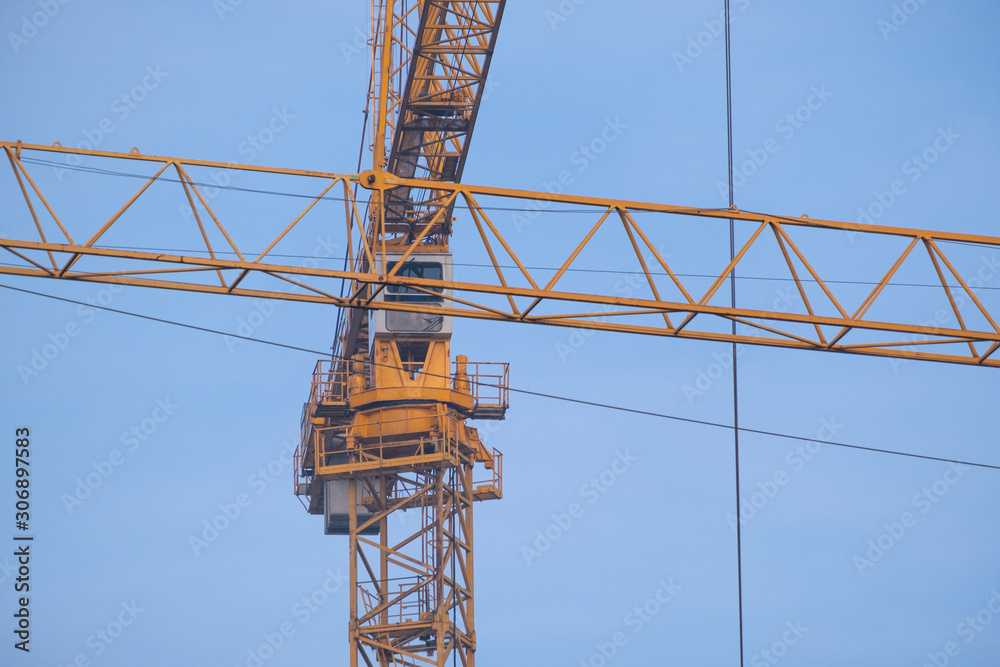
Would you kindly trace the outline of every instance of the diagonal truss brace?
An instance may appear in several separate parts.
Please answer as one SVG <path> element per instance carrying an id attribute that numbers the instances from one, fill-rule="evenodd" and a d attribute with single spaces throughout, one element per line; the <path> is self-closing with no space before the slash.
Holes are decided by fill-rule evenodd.
<path id="1" fill-rule="evenodd" d="M 428 182 L 377 171 L 351 175 L 197 161 L 1 142 L 37 234 L 36 238 L 0 239 L 8 260 L 0 264 L 1 274 L 97 282 L 291 300 L 353 308 L 376 308 L 555 326 L 991 366 L 1000 366 L 1000 315 L 989 308 L 946 251 L 945 244 L 972 244 L 989 253 L 1000 249 L 1000 237 L 787 217 L 725 209 L 686 207 L 439 182 L 432 187 L 467 216 L 464 222 L 475 229 L 468 235 L 489 258 L 493 276 L 476 281 L 444 281 L 376 273 L 373 258 L 388 251 L 410 254 L 418 249 L 423 233 L 407 243 L 387 239 L 365 223 L 353 191 L 357 184 L 371 192 L 370 207 L 395 188 L 430 188 Z M 77 243 L 29 173 L 21 154 L 29 151 L 79 154 L 125 162 L 153 162 L 160 170 L 85 243 Z M 100 247 L 100 238 L 155 181 L 163 181 L 168 166 L 175 166 L 181 186 L 193 209 L 196 197 L 238 259 L 222 259 L 209 244 L 204 226 L 199 226 L 207 247 L 189 255 Z M 273 223 L 273 239 L 262 251 L 240 248 L 238 227 L 223 225 L 189 174 L 190 167 L 206 167 L 296 176 L 314 185 L 305 207 L 292 221 Z M 707 290 L 699 290 L 672 268 L 668 255 L 657 250 L 649 235 L 653 227 L 636 219 L 640 212 L 700 219 L 735 220 L 753 224 L 754 232 L 735 259 L 718 271 Z M 900 239 L 907 246 L 860 302 L 848 302 L 816 268 L 792 235 L 797 228 L 855 232 Z M 594 212 L 595 221 L 578 229 L 579 239 L 568 256 L 547 261 L 558 273 L 547 279 L 528 264 L 489 216 L 490 205 L 481 202 L 503 200 L 523 208 L 563 204 Z M 747 252 L 766 238 L 777 244 L 783 263 L 805 306 L 799 313 L 712 305 L 713 294 L 730 278 Z M 320 200 L 343 201 L 344 219 L 341 233 L 347 242 L 349 270 L 331 270 L 269 262 L 269 254 Z M 652 295 L 642 298 L 575 290 L 562 284 L 583 249 L 614 228 L 633 251 Z M 873 305 L 880 303 L 900 268 L 922 246 L 959 326 L 929 326 L 904 318 L 872 317 Z M 368 294 L 391 284 L 427 293 L 452 292 L 443 305 L 423 302 L 374 302 Z M 130 268 L 84 270 L 85 263 L 124 259 Z M 807 287 L 819 289 L 829 306 L 823 315 L 815 298 L 810 299 Z M 744 333 L 733 335 L 717 324 L 734 320 L 744 325 Z M 59 228 L 59 233 L 45 235 L 44 209 Z M 664 288 L 676 289 L 683 299 L 670 301 L 660 294 Z M 338 296 L 341 280 L 357 288 Z M 971 305 L 964 317 L 959 311 L 957 300 Z M 621 228 L 606 223 L 612 214 L 622 222 Z M 973 327 L 970 315 L 984 324 Z"/>

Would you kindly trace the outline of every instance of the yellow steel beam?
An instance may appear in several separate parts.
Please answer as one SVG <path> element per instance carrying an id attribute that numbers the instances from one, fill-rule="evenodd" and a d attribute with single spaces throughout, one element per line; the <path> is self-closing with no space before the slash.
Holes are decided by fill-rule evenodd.
<path id="1" fill-rule="evenodd" d="M 38 236 L 34 239 L 0 239 L 0 247 L 13 262 L 0 265 L 0 273 L 292 300 L 354 308 L 376 308 L 589 329 L 972 364 L 1000 367 L 1000 357 L 993 359 L 1000 337 L 999 314 L 987 308 L 942 249 L 942 243 L 976 244 L 987 250 L 1000 249 L 1000 237 L 786 217 L 724 209 L 707 209 L 439 182 L 405 179 L 381 171 L 353 175 L 148 156 L 2 142 Z M 374 257 L 390 251 L 385 236 L 364 228 L 352 187 L 355 183 L 373 191 L 374 225 L 385 222 L 377 205 L 393 187 L 433 188 L 442 193 L 444 206 L 463 201 L 478 232 L 470 238 L 481 243 L 496 275 L 479 282 L 430 280 L 377 272 Z M 24 181 L 30 178 L 22 156 L 26 151 L 70 154 L 155 164 L 159 169 L 87 242 L 76 244 L 33 179 L 29 190 Z M 194 166 L 303 177 L 318 184 L 304 209 L 290 222 L 276 225 L 263 252 L 242 250 L 202 195 L 187 169 Z M 164 182 L 163 169 L 173 164 L 188 202 L 194 208 L 195 194 L 239 260 L 220 259 L 210 244 L 204 225 L 198 224 L 207 256 L 107 248 L 96 243 L 156 181 Z M 737 255 L 713 279 L 710 287 L 699 295 L 680 278 L 634 218 L 637 211 L 751 222 L 757 229 Z M 795 226 L 900 237 L 909 242 L 861 304 L 848 310 L 788 233 Z M 483 197 L 503 197 L 527 208 L 532 202 L 562 203 L 592 211 L 597 221 L 581 229 L 581 239 L 564 258 L 552 257 L 556 275 L 547 281 L 533 275 L 478 201 Z M 869 319 L 869 314 L 917 243 L 924 245 L 952 312 L 958 312 L 957 295 L 974 303 L 985 324 L 977 327 L 961 316 L 958 327 L 926 326 L 907 319 Z M 623 219 L 624 239 L 634 252 L 653 294 L 651 299 L 555 289 L 584 247 L 596 242 L 596 231 L 613 210 Z M 765 227 L 770 227 L 781 251 L 780 264 L 787 269 L 805 305 L 801 313 L 710 305 L 711 297 L 763 235 Z M 358 256 L 368 260 L 347 270 L 332 270 L 263 262 L 274 248 L 322 199 L 335 197 L 344 199 L 346 239 L 359 238 Z M 393 284 L 426 293 L 453 292 L 444 304 L 372 301 L 372 293 Z M 645 255 L 652 256 L 684 297 L 683 302 L 662 299 Z M 32 192 L 59 225 L 65 242 L 51 242 L 32 202 Z M 821 315 L 806 296 L 806 275 L 820 287 L 836 313 Z M 436 219 L 430 218 L 409 242 L 396 242 L 390 250 L 408 255 L 415 251 Z M 81 270 L 84 258 L 125 260 L 126 268 Z M 755 332 L 733 336 L 710 324 L 733 319 L 749 325 Z M 511 285 L 502 268 L 508 256 L 528 286 Z M 327 285 L 344 280 L 353 287 L 343 298 Z M 958 343 L 968 348 L 963 354 L 939 348 L 942 343 Z M 650 314 L 665 318 L 660 326 L 636 320 Z M 205 272 L 218 275 L 215 285 L 204 279 Z M 273 279 L 273 286 L 260 287 L 260 278 Z M 682 318 L 677 326 L 670 326 L 670 314 Z M 251 289 L 243 286 L 254 275 L 258 281 Z M 807 270 L 800 277 L 793 258 Z M 573 304 L 591 306 L 578 313 Z M 808 325 L 812 333 L 805 335 L 800 325 Z"/>

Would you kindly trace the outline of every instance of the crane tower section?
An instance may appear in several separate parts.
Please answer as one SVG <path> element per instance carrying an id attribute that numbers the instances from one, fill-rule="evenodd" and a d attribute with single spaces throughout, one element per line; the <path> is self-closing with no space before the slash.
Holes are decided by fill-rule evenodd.
<path id="1" fill-rule="evenodd" d="M 451 356 L 452 317 L 443 308 L 453 297 L 449 288 L 351 282 L 349 292 L 377 309 L 353 308 L 341 312 L 334 358 L 318 362 L 302 420 L 302 441 L 296 457 L 296 491 L 310 512 L 324 517 L 325 533 L 348 536 L 352 595 L 350 613 L 351 665 L 475 665 L 473 582 L 473 502 L 502 497 L 501 454 L 486 447 L 466 419 L 503 419 L 508 405 L 508 366 L 501 363 L 470 363 L 465 356 Z M 370 183 L 390 175 L 451 184 L 460 179 L 504 3 L 372 0 L 372 85 L 369 95 L 375 106 Z M 455 199 L 432 186 L 374 189 L 368 206 L 366 239 L 377 251 L 357 253 L 357 270 L 377 275 L 449 283 L 454 279 L 450 243 Z M 473 479 L 478 465 L 485 471 L 485 482 Z M 416 311 L 392 306 L 420 306 Z"/>
<path id="2" fill-rule="evenodd" d="M 494 449 L 488 449 L 466 419 L 503 419 L 507 406 L 507 364 L 470 363 L 462 356 L 450 360 L 450 333 L 441 322 L 431 329 L 419 322 L 406 332 L 394 331 L 391 319 L 385 328 L 376 324 L 371 357 L 358 355 L 347 364 L 334 360 L 321 360 L 315 369 L 310 395 L 303 412 L 302 442 L 296 454 L 296 491 L 310 512 L 323 516 L 326 534 L 348 536 L 352 595 L 350 617 L 352 665 L 444 665 L 456 655 L 461 665 L 474 665 L 475 640 L 473 596 L 473 502 L 502 497 L 502 456 Z M 480 465 L 486 480 L 473 479 Z"/>
<path id="3" fill-rule="evenodd" d="M 496 449 L 488 449 L 466 419 L 503 419 L 508 405 L 508 366 L 504 363 L 472 363 L 464 356 L 451 357 L 452 316 L 433 312 L 433 307 L 451 296 L 446 288 L 423 289 L 388 284 L 370 294 L 372 301 L 425 305 L 426 311 L 377 310 L 369 316 L 372 336 L 368 354 L 356 353 L 349 359 L 322 360 L 317 364 L 302 420 L 302 441 L 296 456 L 296 491 L 310 512 L 323 516 L 326 534 L 348 536 L 351 588 L 350 632 L 352 665 L 444 665 L 458 657 L 463 665 L 475 665 L 473 585 L 473 502 L 502 497 L 502 456 Z M 387 249 L 372 262 L 378 274 L 451 281 L 453 260 L 446 244 L 427 243 L 404 252 Z M 478 465 L 485 473 L 483 482 L 473 478 Z"/>

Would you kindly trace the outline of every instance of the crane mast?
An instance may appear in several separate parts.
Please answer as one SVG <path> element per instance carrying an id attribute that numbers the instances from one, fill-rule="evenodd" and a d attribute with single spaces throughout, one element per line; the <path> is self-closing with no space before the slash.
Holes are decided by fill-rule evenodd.
<path id="1" fill-rule="evenodd" d="M 296 455 L 297 491 L 310 513 L 323 514 L 327 534 L 348 535 L 351 585 L 350 633 L 352 665 L 475 665 L 473 523 L 473 502 L 502 497 L 501 454 L 486 449 L 467 419 L 503 419 L 507 406 L 507 364 L 470 364 L 465 356 L 451 357 L 452 317 L 444 315 L 358 308 L 345 310 L 333 359 L 318 362 L 303 415 L 302 442 Z M 503 2 L 402 2 L 372 0 L 372 85 L 369 102 L 374 103 L 371 183 L 384 173 L 431 182 L 421 186 L 371 191 L 365 238 L 378 252 L 357 254 L 355 272 L 452 281 L 450 244 L 454 199 L 432 185 L 460 180 L 503 9 Z M 352 296 L 378 302 L 442 305 L 448 290 L 421 290 L 400 286 L 377 287 L 355 280 L 349 286 Z M 478 485 L 472 477 L 477 463 L 492 473 L 488 480 Z"/>
<path id="2" fill-rule="evenodd" d="M 397 177 L 424 181 L 420 185 L 373 190 L 368 209 L 368 242 L 390 248 L 413 244 L 416 233 L 424 232 L 418 247 L 435 247 L 447 253 L 455 199 L 449 192 L 434 188 L 430 182 L 460 182 L 478 110 L 486 89 L 486 80 L 506 0 L 478 2 L 396 2 L 373 0 L 371 7 L 371 86 L 368 97 L 376 112 L 372 116 L 372 171 L 386 172 Z M 347 309 L 338 347 L 347 356 L 366 352 L 368 346 L 368 310 Z M 355 262 L 356 274 L 373 273 L 369 257 L 359 245 Z M 367 296 L 370 283 L 355 280 L 350 294 Z M 364 186 L 376 183 L 372 174 Z"/>

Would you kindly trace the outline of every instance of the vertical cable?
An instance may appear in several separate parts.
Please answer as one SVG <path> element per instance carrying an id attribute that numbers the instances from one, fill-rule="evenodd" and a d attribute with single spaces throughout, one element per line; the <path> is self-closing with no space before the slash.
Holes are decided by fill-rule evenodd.
<path id="1" fill-rule="evenodd" d="M 363 112 L 362 130 L 356 174 L 361 171 L 370 112 L 371 101 L 374 95 L 374 52 L 376 45 L 374 21 L 375 11 L 373 5 L 368 5 L 373 9 L 369 12 L 368 23 L 373 32 L 371 37 L 372 47 L 372 58 L 369 62 L 368 73 L 368 87 L 366 95 L 366 103 Z M 341 328 L 346 317 L 347 308 L 339 308 L 335 325 L 335 337 L 331 349 L 336 357 L 337 356 L 341 332 Z M 345 297 L 348 281 L 342 278 L 340 285 L 340 297 Z M 345 272 L 349 269 L 348 260 L 350 250 L 349 247 L 345 253 L 343 268 Z M 356 181 L 353 188 L 353 197 L 355 202 L 357 201 L 358 185 Z M 353 351 L 347 350 L 339 350 L 346 357 L 353 356 Z M 347 221 L 350 227 L 350 220 Z"/>
<path id="2" fill-rule="evenodd" d="M 738 603 L 740 654 L 740 666 L 744 666 L 744 639 L 742 581 L 742 558 L 740 500 L 739 410 L 738 387 L 738 365 L 736 337 L 736 319 L 731 322 L 733 336 L 732 351 L 735 475 L 736 501 L 736 524 L 738 579 Z M 727 135 L 728 170 L 728 192 L 730 209 L 734 208 L 734 180 L 732 98 L 732 87 L 730 13 L 730 1 L 725 0 L 725 51 L 726 73 Z M 730 248 L 730 262 L 735 258 L 735 240 L 734 219 L 729 219 Z M 730 275 L 731 295 L 731 307 L 736 308 L 736 267 L 734 266 Z"/>

